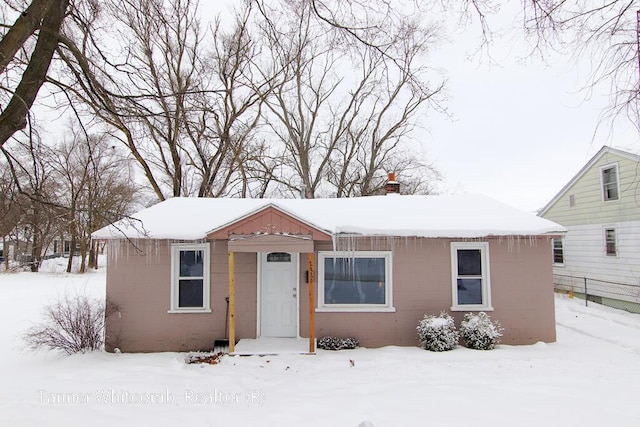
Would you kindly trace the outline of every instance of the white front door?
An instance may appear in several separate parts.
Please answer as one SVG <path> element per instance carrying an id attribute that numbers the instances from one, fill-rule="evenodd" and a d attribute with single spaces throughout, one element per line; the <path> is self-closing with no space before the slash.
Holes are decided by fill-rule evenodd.
<path id="1" fill-rule="evenodd" d="M 261 253 L 261 275 L 260 308 L 260 337 L 297 337 L 298 311 L 297 306 L 298 283 L 297 279 L 298 265 L 298 254 L 278 252 Z"/>

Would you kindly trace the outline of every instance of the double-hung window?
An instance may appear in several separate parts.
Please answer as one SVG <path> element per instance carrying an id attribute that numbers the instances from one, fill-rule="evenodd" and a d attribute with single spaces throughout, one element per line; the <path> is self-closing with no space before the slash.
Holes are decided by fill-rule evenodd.
<path id="1" fill-rule="evenodd" d="M 563 242 L 562 238 L 553 238 L 552 240 L 553 254 L 553 264 L 561 265 L 564 264 L 564 259 Z"/>
<path id="2" fill-rule="evenodd" d="M 605 252 L 607 256 L 613 257 L 617 256 L 616 231 L 614 228 L 605 228 Z"/>
<path id="3" fill-rule="evenodd" d="M 463 310 L 492 310 L 491 301 L 489 263 L 489 246 L 488 242 L 451 242 L 451 249 L 452 275 L 452 310 L 462 311 Z"/>
<path id="4" fill-rule="evenodd" d="M 601 168 L 602 197 L 604 202 L 608 201 L 619 200 L 619 192 L 618 169 L 617 164 L 612 165 L 608 165 Z"/>
<path id="5" fill-rule="evenodd" d="M 318 287 L 319 291 L 318 311 L 394 311 L 392 303 L 392 253 L 388 251 L 360 251 L 354 252 L 320 251 L 318 255 Z"/>
<path id="6" fill-rule="evenodd" d="M 171 247 L 172 276 L 171 285 L 171 307 L 170 312 L 210 312 L 209 254 L 209 243 L 201 244 L 176 244 Z"/>

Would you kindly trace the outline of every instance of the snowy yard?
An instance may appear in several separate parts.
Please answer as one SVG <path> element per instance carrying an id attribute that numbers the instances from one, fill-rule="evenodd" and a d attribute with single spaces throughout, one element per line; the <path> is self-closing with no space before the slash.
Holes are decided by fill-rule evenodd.
<path id="1" fill-rule="evenodd" d="M 54 273 L 0 274 L 0 299 L 4 302 L 0 317 L 0 376 L 0 426 L 66 426 L 84 424 L 92 426 L 151 425 L 272 426 L 355 426 L 367 420 L 375 426 L 462 425 L 576 426 L 640 426 L 638 395 L 640 384 L 640 317 L 593 306 L 585 308 L 583 301 L 556 297 L 558 343 L 517 347 L 505 346 L 486 352 L 458 348 L 446 353 L 434 353 L 416 348 L 392 347 L 335 352 L 321 351 L 315 356 L 300 355 L 225 357 L 219 365 L 187 365 L 184 353 L 122 354 L 94 353 L 67 357 L 51 351 L 27 352 L 19 335 L 39 318 L 43 305 L 61 295 L 83 293 L 99 296 L 104 294 L 105 273 L 99 272 L 83 276 Z"/>

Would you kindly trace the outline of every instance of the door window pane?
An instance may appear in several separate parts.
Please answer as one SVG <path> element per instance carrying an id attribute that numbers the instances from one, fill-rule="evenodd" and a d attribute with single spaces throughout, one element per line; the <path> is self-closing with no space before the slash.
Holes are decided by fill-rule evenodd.
<path id="1" fill-rule="evenodd" d="M 273 253 L 269 253 L 267 256 L 267 262 L 291 262 L 291 254 L 289 253 L 275 252 Z"/>

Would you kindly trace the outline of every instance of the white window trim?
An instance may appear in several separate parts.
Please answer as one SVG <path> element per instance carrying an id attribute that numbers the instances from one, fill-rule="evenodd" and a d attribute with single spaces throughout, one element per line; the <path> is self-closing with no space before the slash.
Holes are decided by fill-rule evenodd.
<path id="1" fill-rule="evenodd" d="M 618 243 L 618 235 L 617 228 L 613 226 L 605 226 L 603 228 L 604 250 L 604 254 L 606 258 L 617 258 L 620 250 Z M 615 254 L 611 255 L 607 253 L 607 231 L 609 230 L 613 230 L 615 241 L 614 239 Z"/>
<path id="2" fill-rule="evenodd" d="M 552 253 L 552 263 L 554 267 L 563 267 L 565 266 L 564 261 L 565 257 L 564 244 L 564 239 L 562 238 L 553 238 L 551 239 Z M 563 261 L 564 262 L 560 263 L 555 262 L 555 250 L 554 241 L 556 240 L 560 240 L 562 245 Z"/>
<path id="3" fill-rule="evenodd" d="M 189 244 L 181 243 L 171 245 L 171 307 L 167 313 L 210 313 L 210 245 L 206 243 Z M 186 250 L 204 250 L 203 264 L 203 300 L 204 306 L 200 308 L 196 307 L 182 308 L 178 307 L 178 296 L 179 252 Z"/>
<path id="4" fill-rule="evenodd" d="M 491 294 L 489 248 L 489 242 L 451 242 L 451 261 L 452 283 L 452 311 L 494 311 L 491 302 Z M 457 279 L 458 279 L 457 252 L 460 249 L 479 249 L 481 252 L 482 284 L 483 282 L 482 295 L 484 304 L 466 304 L 462 305 L 458 304 Z"/>
<path id="5" fill-rule="evenodd" d="M 318 312 L 396 312 L 393 306 L 392 261 L 392 251 L 318 251 L 318 274 L 317 278 L 318 286 L 318 305 L 315 311 Z M 386 304 L 382 305 L 365 304 L 325 304 L 324 299 L 324 262 L 325 258 L 336 258 L 334 257 L 349 258 L 385 258 L 385 298 Z"/>
<path id="6" fill-rule="evenodd" d="M 621 199 L 620 186 L 620 180 L 619 167 L 617 162 L 609 164 L 600 167 L 600 180 L 601 198 L 603 203 L 616 202 Z M 607 200 L 605 197 L 605 192 L 603 175 L 603 171 L 611 168 L 615 168 L 616 174 L 616 185 L 618 198 L 614 199 Z"/>

